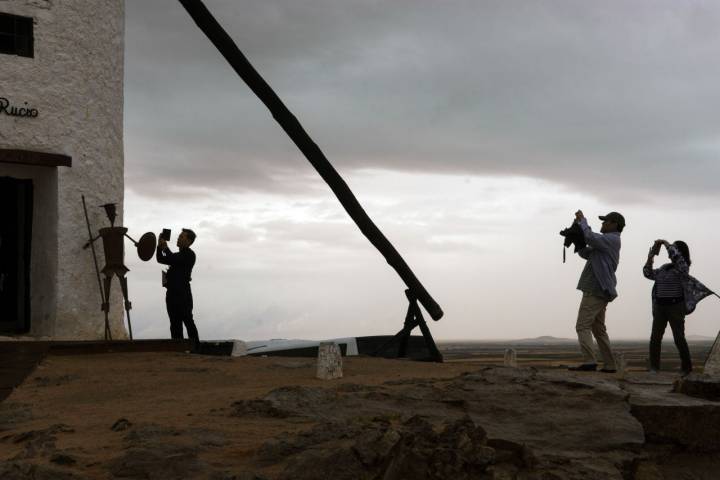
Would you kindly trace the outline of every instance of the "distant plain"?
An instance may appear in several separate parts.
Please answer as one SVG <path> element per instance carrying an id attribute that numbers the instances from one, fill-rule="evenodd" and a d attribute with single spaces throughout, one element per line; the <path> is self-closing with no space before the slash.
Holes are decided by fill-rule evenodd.
<path id="1" fill-rule="evenodd" d="M 577 341 L 568 338 L 541 337 L 533 339 L 478 341 L 470 340 L 466 341 L 458 340 L 439 341 L 438 346 L 446 362 L 460 361 L 477 363 L 483 365 L 503 365 L 504 357 L 506 349 L 515 349 L 518 366 L 532 366 L 542 368 L 557 368 L 576 364 L 582 361 Z M 628 370 L 646 370 L 648 365 L 648 340 L 617 340 L 612 343 L 613 351 L 624 354 Z M 700 372 L 713 344 L 713 339 L 691 339 L 688 341 L 695 370 Z M 678 371 L 680 367 L 680 358 L 671 336 L 664 338 L 662 346 L 661 369 L 668 371 Z"/>

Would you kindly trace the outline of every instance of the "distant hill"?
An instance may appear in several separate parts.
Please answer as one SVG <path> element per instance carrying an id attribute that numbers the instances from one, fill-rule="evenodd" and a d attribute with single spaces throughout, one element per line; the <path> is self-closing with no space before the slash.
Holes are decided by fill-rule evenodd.
<path id="1" fill-rule="evenodd" d="M 511 339 L 463 340 L 458 339 L 446 340 L 439 340 L 438 344 L 443 346 L 446 349 L 462 349 L 470 347 L 474 345 L 492 345 L 543 346 L 566 345 L 577 344 L 577 338 L 567 338 L 545 335 L 532 338 Z M 611 344 L 627 345 L 628 344 L 646 344 L 649 340 L 649 334 L 647 338 L 621 338 L 611 337 Z M 700 343 L 705 343 L 714 341 L 715 337 L 700 335 L 687 335 L 686 337 L 689 342 Z M 663 339 L 665 343 L 672 343 L 673 340 L 669 327 Z"/>
<path id="2" fill-rule="evenodd" d="M 572 343 L 576 343 L 577 339 L 562 338 L 550 336 L 539 336 L 539 337 L 515 340 L 511 340 L 507 343 L 518 345 L 552 345 Z"/>
<path id="3" fill-rule="evenodd" d="M 686 338 L 689 341 L 714 341 L 716 337 L 712 337 L 703 335 L 687 335 Z"/>

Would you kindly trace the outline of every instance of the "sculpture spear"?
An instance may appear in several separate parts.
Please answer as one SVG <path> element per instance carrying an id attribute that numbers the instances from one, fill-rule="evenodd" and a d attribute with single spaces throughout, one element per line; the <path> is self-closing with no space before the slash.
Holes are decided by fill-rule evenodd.
<path id="1" fill-rule="evenodd" d="M 395 248 L 372 221 L 357 200 L 348 186 L 294 116 L 239 49 L 232 39 L 207 9 L 201 0 L 179 0 L 195 22 L 215 46 L 236 72 L 267 107 L 275 119 L 306 157 L 332 190 L 344 208 L 369 241 L 376 247 L 401 278 L 434 320 L 439 320 L 443 315 L 443 311 L 420 282 Z"/>
<path id="2" fill-rule="evenodd" d="M 100 293 L 101 293 L 102 302 L 104 305 L 106 301 L 106 293 L 103 288 L 100 276 L 100 271 L 98 265 L 89 219 L 86 206 L 84 194 L 81 196 L 89 237 L 88 243 L 91 248 Z M 106 316 L 105 323 L 105 340 L 112 339 L 111 332 Z"/>

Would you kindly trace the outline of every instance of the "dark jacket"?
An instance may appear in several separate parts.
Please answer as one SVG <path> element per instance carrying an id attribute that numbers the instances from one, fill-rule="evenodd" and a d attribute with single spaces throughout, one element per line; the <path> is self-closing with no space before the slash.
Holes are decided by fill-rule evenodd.
<path id="1" fill-rule="evenodd" d="M 195 263 L 196 259 L 195 253 L 189 248 L 182 249 L 175 253 L 171 252 L 166 246 L 165 248 L 157 247 L 156 260 L 160 263 L 170 266 L 167 273 L 167 285 L 168 293 L 189 293 L 192 269 Z"/>

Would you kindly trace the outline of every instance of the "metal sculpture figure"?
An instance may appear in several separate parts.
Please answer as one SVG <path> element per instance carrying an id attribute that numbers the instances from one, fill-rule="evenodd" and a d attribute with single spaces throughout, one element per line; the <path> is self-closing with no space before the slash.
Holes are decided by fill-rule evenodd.
<path id="1" fill-rule="evenodd" d="M 443 315 L 443 311 L 420 282 L 395 248 L 368 216 L 346 183 L 330 163 L 318 146 L 310 137 L 296 118 L 238 48 L 232 39 L 207 9 L 201 0 L 179 0 L 198 26 L 205 34 L 248 86 L 268 108 L 275 119 L 306 157 L 332 190 L 346 211 L 369 241 L 378 249 L 388 263 L 398 274 L 412 293 L 409 297 L 411 309 L 414 300 L 419 301 L 437 322 Z M 423 331 L 423 336 L 432 340 L 427 326 Z"/>
<path id="2" fill-rule="evenodd" d="M 105 315 L 105 340 L 112 340 L 112 335 L 109 326 L 110 290 L 113 276 L 117 276 L 120 283 L 128 324 L 129 338 L 133 340 L 130 312 L 132 305 L 129 300 L 126 273 L 130 271 L 124 264 L 124 237 L 130 239 L 136 247 L 140 258 L 145 261 L 152 257 L 155 249 L 156 239 L 154 233 L 148 232 L 142 236 L 139 243 L 127 234 L 128 229 L 121 226 L 114 226 L 116 215 L 116 204 L 112 203 L 102 205 L 112 226 L 99 229 L 99 234 L 93 238 L 90 232 L 90 226 L 88 220 L 88 230 L 90 238 L 83 248 L 92 247 L 98 281 L 101 282 L 93 245 L 96 240 L 102 239 L 105 259 L 105 265 L 101 271 L 104 275 L 101 291 L 102 295 L 102 310 Z M 83 195 L 83 204 L 87 221 L 87 212 Z"/>

